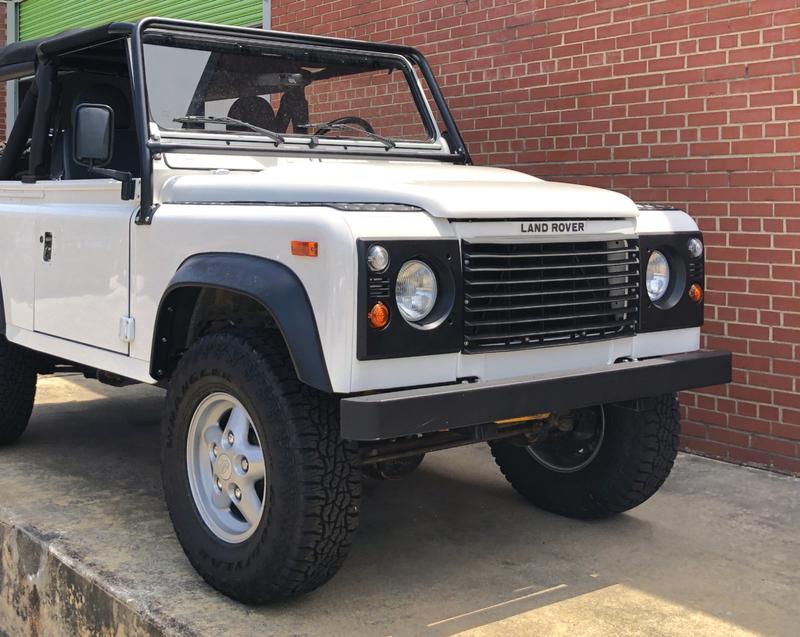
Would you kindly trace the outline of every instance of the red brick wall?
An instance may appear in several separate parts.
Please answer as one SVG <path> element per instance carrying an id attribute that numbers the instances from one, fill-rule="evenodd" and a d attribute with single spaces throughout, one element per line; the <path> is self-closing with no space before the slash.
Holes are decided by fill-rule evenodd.
<path id="1" fill-rule="evenodd" d="M 292 0 L 273 0 L 273 25 L 278 29 L 417 45 L 431 60 L 478 163 L 512 167 L 541 176 L 617 189 L 642 202 L 667 202 L 683 207 L 698 220 L 708 244 L 706 347 L 725 347 L 735 352 L 733 384 L 684 395 L 684 446 L 717 457 L 800 473 L 800 105 L 800 0 Z"/>

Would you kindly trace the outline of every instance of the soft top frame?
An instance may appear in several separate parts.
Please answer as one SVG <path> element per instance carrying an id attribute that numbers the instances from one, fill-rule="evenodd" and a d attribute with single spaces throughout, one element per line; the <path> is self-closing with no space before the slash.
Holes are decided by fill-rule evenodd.
<path id="1" fill-rule="evenodd" d="M 5 81 L 33 75 L 39 61 L 78 48 L 100 44 L 112 38 L 129 35 L 133 32 L 135 25 L 131 23 L 116 22 L 101 26 L 87 29 L 71 29 L 46 38 L 16 42 L 0 49 L 0 81 Z"/>

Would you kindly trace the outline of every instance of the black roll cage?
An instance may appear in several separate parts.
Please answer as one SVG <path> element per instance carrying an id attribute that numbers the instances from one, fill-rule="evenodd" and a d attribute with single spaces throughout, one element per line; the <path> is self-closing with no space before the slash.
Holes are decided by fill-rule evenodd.
<path id="1" fill-rule="evenodd" d="M 152 28 L 162 28 L 183 33 L 232 36 L 238 35 L 278 43 L 298 45 L 313 45 L 367 52 L 393 54 L 403 56 L 418 67 L 430 91 L 448 135 L 451 154 L 393 153 L 393 157 L 402 157 L 444 160 L 462 164 L 472 163 L 462 136 L 427 60 L 417 49 L 407 46 L 263 30 L 252 28 L 227 26 L 153 17 L 147 17 L 133 23 L 117 22 L 95 28 L 63 33 L 30 45 L 35 46 L 37 101 L 37 113 L 32 130 L 30 168 L 36 168 L 41 164 L 48 134 L 47 119 L 40 117 L 40 112 L 52 107 L 54 88 L 54 62 L 59 55 L 106 42 L 121 37 L 130 37 L 130 64 L 133 111 L 141 152 L 141 204 L 135 220 L 138 225 L 150 225 L 155 209 L 153 198 L 153 154 L 185 150 L 215 153 L 230 152 L 231 147 L 201 143 L 165 143 L 150 137 L 143 48 L 145 30 Z M 32 61 L 0 69 L 0 79 L 10 79 L 28 74 L 34 67 Z M 247 147 L 247 152 L 270 153 L 275 150 L 254 144 Z M 349 150 L 347 156 L 374 154 Z"/>

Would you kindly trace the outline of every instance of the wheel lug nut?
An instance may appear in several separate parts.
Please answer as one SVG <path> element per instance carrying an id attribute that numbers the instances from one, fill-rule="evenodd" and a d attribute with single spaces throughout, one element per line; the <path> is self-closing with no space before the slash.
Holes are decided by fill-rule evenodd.
<path id="1" fill-rule="evenodd" d="M 222 482 L 220 478 L 218 477 L 215 478 L 215 483 L 218 489 L 222 490 Z"/>
<path id="2" fill-rule="evenodd" d="M 235 487 L 234 490 L 234 495 L 237 500 L 241 500 L 242 494 L 242 493 L 239 487 Z"/>
<path id="3" fill-rule="evenodd" d="M 233 445 L 235 441 L 234 433 L 230 432 L 227 435 L 227 442 L 231 445 Z"/>
<path id="4" fill-rule="evenodd" d="M 241 462 L 241 468 L 243 472 L 247 472 L 249 468 L 249 463 L 247 459 L 242 457 Z"/>

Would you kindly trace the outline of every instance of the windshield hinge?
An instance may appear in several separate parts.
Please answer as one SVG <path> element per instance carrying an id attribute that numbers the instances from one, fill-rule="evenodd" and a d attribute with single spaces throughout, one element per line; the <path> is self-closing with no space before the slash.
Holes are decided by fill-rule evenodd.
<path id="1" fill-rule="evenodd" d="M 160 204 L 154 204 L 151 206 L 147 207 L 147 210 L 141 207 L 137 213 L 135 220 L 135 225 L 151 225 L 153 216 L 156 212 L 160 206 Z"/>

